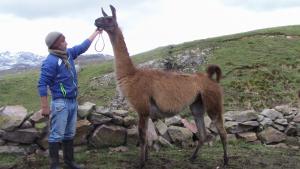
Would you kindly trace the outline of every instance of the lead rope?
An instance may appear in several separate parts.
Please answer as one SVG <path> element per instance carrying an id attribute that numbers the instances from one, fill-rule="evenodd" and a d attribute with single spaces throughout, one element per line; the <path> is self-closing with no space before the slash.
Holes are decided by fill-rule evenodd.
<path id="1" fill-rule="evenodd" d="M 94 47 L 95 51 L 100 52 L 102 52 L 104 50 L 105 44 L 104 39 L 102 35 L 103 34 L 99 34 L 98 38 L 97 39 Z M 99 40 L 100 36 L 101 36 L 102 41 L 103 45 L 101 49 L 102 50 L 98 50 L 97 48 L 97 44 Z"/>

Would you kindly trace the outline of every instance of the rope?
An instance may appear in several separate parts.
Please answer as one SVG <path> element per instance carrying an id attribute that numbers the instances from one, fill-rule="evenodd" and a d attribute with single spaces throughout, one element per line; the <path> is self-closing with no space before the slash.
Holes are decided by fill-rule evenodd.
<path id="1" fill-rule="evenodd" d="M 98 38 L 97 39 L 94 47 L 95 51 L 100 52 L 102 52 L 104 50 L 105 44 L 102 34 L 99 34 Z M 102 50 L 98 50 L 97 48 L 97 44 L 99 40 L 100 36 L 101 36 L 102 41 L 103 45 L 101 49 Z"/>

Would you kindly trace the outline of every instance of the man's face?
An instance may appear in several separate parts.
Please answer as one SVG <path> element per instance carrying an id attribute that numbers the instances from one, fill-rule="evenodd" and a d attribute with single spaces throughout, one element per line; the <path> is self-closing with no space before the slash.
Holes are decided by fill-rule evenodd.
<path id="1" fill-rule="evenodd" d="M 64 51 L 65 50 L 67 49 L 67 42 L 65 40 L 61 42 L 58 47 L 59 49 Z"/>

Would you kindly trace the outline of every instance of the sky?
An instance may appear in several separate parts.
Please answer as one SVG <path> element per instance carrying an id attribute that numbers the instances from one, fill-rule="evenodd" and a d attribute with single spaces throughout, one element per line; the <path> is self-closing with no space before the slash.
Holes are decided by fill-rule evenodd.
<path id="1" fill-rule="evenodd" d="M 101 16 L 101 7 L 103 7 L 107 14 L 111 14 L 109 6 L 111 3 L 116 9 L 118 23 L 122 30 L 129 53 L 132 55 L 147 51 L 158 47 L 190 41 L 249 31 L 264 28 L 289 25 L 296 25 L 300 24 L 300 0 L 125 0 L 16 0 L 0 0 L 0 52 L 10 51 L 11 52 L 19 52 L 24 51 L 46 56 L 48 52 L 44 40 L 47 34 L 52 31 L 58 31 L 64 34 L 69 47 L 79 44 L 89 37 L 95 29 L 94 20 Z M 107 34 L 104 32 L 102 35 L 104 39 L 104 43 L 99 39 L 96 47 L 99 51 L 105 44 L 104 49 L 101 53 L 113 55 L 111 45 Z M 89 49 L 86 53 L 93 54 L 97 53 L 95 49 L 96 38 Z"/>

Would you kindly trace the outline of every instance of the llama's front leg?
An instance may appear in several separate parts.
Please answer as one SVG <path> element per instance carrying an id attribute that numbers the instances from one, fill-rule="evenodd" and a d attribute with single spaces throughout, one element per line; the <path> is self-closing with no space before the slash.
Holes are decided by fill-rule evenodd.
<path id="1" fill-rule="evenodd" d="M 204 110 L 203 106 L 200 101 L 200 103 L 195 103 L 190 106 L 190 108 L 194 117 L 198 132 L 197 130 L 198 143 L 197 146 L 192 155 L 190 159 L 192 161 L 193 161 L 197 158 L 197 154 L 199 150 L 202 146 L 206 138 L 207 134 L 206 135 L 206 130 L 204 120 Z"/>
<path id="2" fill-rule="evenodd" d="M 145 162 L 147 158 L 147 152 L 148 154 L 147 145 L 147 134 L 148 122 L 149 118 L 142 115 L 140 115 L 139 118 L 138 128 L 139 134 L 140 151 L 140 168 L 143 168 L 145 166 Z"/>

